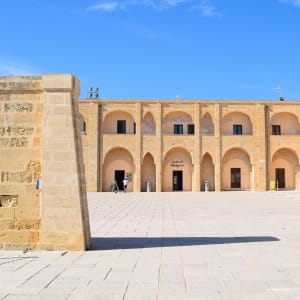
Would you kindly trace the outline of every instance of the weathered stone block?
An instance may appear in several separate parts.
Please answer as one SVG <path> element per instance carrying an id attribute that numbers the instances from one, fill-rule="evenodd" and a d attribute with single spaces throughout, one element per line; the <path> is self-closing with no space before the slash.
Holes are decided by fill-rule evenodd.
<path id="1" fill-rule="evenodd" d="M 15 218 L 15 208 L 13 207 L 1 207 L 0 210 L 0 219 L 6 219 L 13 220 L 11 219 Z"/>

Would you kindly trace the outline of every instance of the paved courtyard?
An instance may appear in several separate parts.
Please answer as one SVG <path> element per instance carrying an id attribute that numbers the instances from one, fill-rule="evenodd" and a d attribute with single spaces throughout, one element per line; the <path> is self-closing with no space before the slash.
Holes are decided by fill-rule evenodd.
<path id="1" fill-rule="evenodd" d="M 296 192 L 258 193 L 248 192 L 198 193 L 112 193 L 88 193 L 92 236 L 92 250 L 85 252 L 65 252 L 61 251 L 41 252 L 0 251 L 0 299 L 127 299 L 140 300 L 149 299 L 266 299 L 300 299 L 300 194 Z"/>

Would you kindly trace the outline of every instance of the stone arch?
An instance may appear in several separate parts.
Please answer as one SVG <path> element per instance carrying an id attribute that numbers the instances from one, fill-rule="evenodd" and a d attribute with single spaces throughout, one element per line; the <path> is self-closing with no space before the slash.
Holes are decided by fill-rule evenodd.
<path id="1" fill-rule="evenodd" d="M 187 128 L 189 124 L 193 124 L 193 120 L 191 116 L 187 113 L 182 111 L 174 111 L 176 112 L 171 112 L 166 115 L 163 120 L 162 129 L 163 134 L 174 134 L 174 125 L 176 124 L 183 125 L 183 134 L 187 134 Z"/>
<path id="2" fill-rule="evenodd" d="M 280 127 L 280 134 L 283 135 L 296 135 L 300 134 L 300 129 L 299 120 L 297 116 L 292 113 L 286 112 L 275 113 L 271 118 L 271 125 L 279 125 Z"/>
<path id="3" fill-rule="evenodd" d="M 111 191 L 111 185 L 115 180 L 116 171 L 124 171 L 125 176 L 128 176 L 130 182 L 128 186 L 128 191 L 133 191 L 133 182 L 135 170 L 134 160 L 132 154 L 125 148 L 118 147 L 112 149 L 107 152 L 105 156 L 104 161 L 102 172 L 103 172 L 102 181 L 102 191 L 107 192 Z M 122 183 L 121 185 L 120 181 L 118 185 L 120 190 L 124 189 L 123 188 Z"/>
<path id="4" fill-rule="evenodd" d="M 135 121 L 133 117 L 130 113 L 123 111 L 114 111 L 107 114 L 104 119 L 103 126 L 103 133 L 106 134 L 117 134 L 117 121 L 120 120 L 125 120 L 126 122 L 126 133 L 129 134 L 134 134 L 135 132 Z"/>
<path id="5" fill-rule="evenodd" d="M 252 135 L 253 133 L 253 128 L 252 124 L 251 119 L 247 114 L 241 112 L 235 111 L 237 112 L 231 112 L 226 114 L 222 119 L 221 126 L 223 135 L 233 135 L 233 125 L 242 125 L 242 134 L 245 135 Z"/>
<path id="6" fill-rule="evenodd" d="M 155 192 L 156 190 L 156 168 L 155 164 L 154 159 L 151 153 L 148 152 L 144 157 L 141 169 L 141 191 L 144 192 L 147 190 L 147 182 L 150 181 L 151 183 L 151 191 Z"/>
<path id="7" fill-rule="evenodd" d="M 215 190 L 215 172 L 214 165 L 212 157 L 209 153 L 205 153 L 202 159 L 200 170 L 201 178 L 201 190 L 204 190 L 204 181 L 208 181 L 209 183 L 209 190 L 211 191 Z"/>
<path id="8" fill-rule="evenodd" d="M 294 150 L 287 148 L 282 148 L 273 153 L 270 169 L 270 180 L 274 182 L 276 187 L 280 189 L 296 189 L 296 185 L 297 179 L 299 180 L 300 171 L 299 168 L 299 158 L 297 154 Z"/>
<path id="9" fill-rule="evenodd" d="M 253 174 L 251 160 L 249 155 L 247 151 L 241 148 L 232 148 L 225 153 L 222 160 L 221 177 L 221 189 L 226 190 L 233 190 L 237 189 L 244 190 L 249 190 L 252 188 L 253 180 Z"/>
<path id="10" fill-rule="evenodd" d="M 180 147 L 176 147 L 171 149 L 165 154 L 164 159 L 163 168 L 162 175 L 163 173 L 162 180 L 162 191 L 192 191 L 192 187 L 194 168 L 192 162 L 192 158 L 190 154 L 186 149 Z M 182 182 L 180 182 L 180 172 L 182 177 Z"/>
<path id="11" fill-rule="evenodd" d="M 154 118 L 152 113 L 150 112 L 148 112 L 144 115 L 143 119 L 142 128 L 143 134 L 148 135 L 155 135 L 156 131 L 156 126 Z"/>
<path id="12" fill-rule="evenodd" d="M 211 116 L 210 113 L 206 112 L 202 118 L 201 123 L 201 134 L 204 135 L 214 135 L 215 130 L 213 121 Z"/>

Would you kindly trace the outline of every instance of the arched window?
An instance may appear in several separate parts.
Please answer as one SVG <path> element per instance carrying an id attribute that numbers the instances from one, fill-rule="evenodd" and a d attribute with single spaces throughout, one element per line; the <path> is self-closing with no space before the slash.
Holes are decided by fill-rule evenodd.
<path id="1" fill-rule="evenodd" d="M 252 135 L 252 125 L 250 117 L 246 114 L 239 112 L 233 112 L 226 114 L 222 120 L 222 134 L 225 135 Z"/>
<path id="2" fill-rule="evenodd" d="M 212 120 L 211 115 L 209 113 L 205 113 L 201 121 L 201 134 L 204 135 L 214 135 L 214 124 Z"/>
<path id="3" fill-rule="evenodd" d="M 142 130 L 144 135 L 155 135 L 156 131 L 156 128 L 154 118 L 152 114 L 153 113 L 147 112 L 143 119 Z"/>

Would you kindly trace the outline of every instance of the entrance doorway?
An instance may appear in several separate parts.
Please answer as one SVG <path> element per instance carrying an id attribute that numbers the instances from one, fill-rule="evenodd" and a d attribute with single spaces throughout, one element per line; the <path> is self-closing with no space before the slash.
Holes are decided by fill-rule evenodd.
<path id="1" fill-rule="evenodd" d="M 241 188 L 241 169 L 239 168 L 231 168 L 231 188 Z"/>
<path id="2" fill-rule="evenodd" d="M 275 169 L 276 177 L 276 184 L 277 188 L 285 188 L 285 169 L 283 168 L 277 168 Z"/>
<path id="3" fill-rule="evenodd" d="M 173 171 L 173 191 L 182 191 L 183 189 L 183 180 L 182 182 L 183 175 L 182 177 L 183 172 L 181 171 Z"/>
<path id="4" fill-rule="evenodd" d="M 125 177 L 125 170 L 115 170 L 115 180 L 117 183 L 119 190 L 124 190 L 123 185 L 123 180 Z"/>

